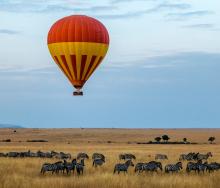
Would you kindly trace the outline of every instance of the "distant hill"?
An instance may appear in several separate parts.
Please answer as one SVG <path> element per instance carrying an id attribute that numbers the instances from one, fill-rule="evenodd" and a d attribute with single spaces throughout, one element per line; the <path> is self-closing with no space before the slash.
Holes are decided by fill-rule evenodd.
<path id="1" fill-rule="evenodd" d="M 0 124 L 0 128 L 25 128 L 19 125 L 7 124 L 6 124 Z"/>

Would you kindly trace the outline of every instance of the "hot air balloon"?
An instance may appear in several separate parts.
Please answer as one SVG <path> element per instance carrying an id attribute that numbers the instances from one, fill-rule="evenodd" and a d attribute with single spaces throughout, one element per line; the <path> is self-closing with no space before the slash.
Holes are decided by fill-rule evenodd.
<path id="1" fill-rule="evenodd" d="M 54 23 L 49 31 L 48 36 L 48 47 L 51 55 L 55 62 L 70 82 L 77 90 L 72 95 L 83 95 L 82 88 L 83 86 L 103 60 L 108 50 L 109 44 L 109 37 L 108 32 L 104 25 L 99 21 L 93 18 L 87 16 L 81 15 L 71 15 L 63 18 Z"/>

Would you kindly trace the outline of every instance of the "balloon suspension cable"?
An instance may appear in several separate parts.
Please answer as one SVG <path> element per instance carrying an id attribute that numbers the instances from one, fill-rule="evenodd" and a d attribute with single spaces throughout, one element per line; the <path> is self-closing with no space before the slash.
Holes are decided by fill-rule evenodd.
<path id="1" fill-rule="evenodd" d="M 76 96 L 83 96 L 83 93 L 81 89 L 75 89 L 77 90 L 73 92 L 73 95 Z"/>

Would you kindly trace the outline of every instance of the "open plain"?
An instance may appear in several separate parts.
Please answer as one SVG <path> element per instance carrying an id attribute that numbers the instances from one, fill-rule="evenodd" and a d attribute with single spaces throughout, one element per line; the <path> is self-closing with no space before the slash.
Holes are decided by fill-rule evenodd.
<path id="1" fill-rule="evenodd" d="M 181 153 L 198 152 L 203 153 L 212 152 L 213 156 L 207 162 L 220 162 L 220 129 L 16 129 L 16 133 L 13 129 L 0 129 L 0 140 L 11 139 L 11 142 L 0 142 L 0 152 L 5 153 L 11 151 L 26 151 L 30 150 L 34 152 L 39 150 L 44 151 L 62 151 L 71 154 L 74 159 L 79 152 L 86 152 L 91 158 L 85 161 L 85 171 L 83 175 L 78 176 L 74 174 L 69 175 L 60 173 L 51 175 L 51 171 L 42 175 L 40 171 L 42 164 L 46 162 L 56 162 L 58 159 L 38 158 L 18 158 L 0 157 L 0 188 L 42 188 L 46 187 L 57 188 L 65 188 L 69 187 L 78 188 L 110 188 L 114 187 L 133 188 L 139 187 L 160 188 L 171 187 L 186 188 L 218 188 L 220 180 L 220 172 L 217 171 L 212 173 L 207 172 L 198 174 L 193 172 L 188 175 L 185 170 L 187 162 L 183 162 L 183 169 L 178 173 L 168 174 L 158 171 L 158 173 L 144 173 L 138 174 L 134 172 L 134 167 L 129 167 L 128 174 L 113 174 L 114 164 L 121 162 L 118 157 L 120 153 L 133 153 L 136 157 L 134 164 L 138 162 L 146 162 L 154 160 L 155 154 L 160 153 L 168 155 L 168 160 L 162 161 L 163 168 L 167 163 L 176 163 Z M 175 145 L 167 144 L 137 144 L 137 142 L 143 142 L 154 141 L 155 137 L 164 135 L 165 134 L 169 135 L 171 141 L 181 141 L 185 136 L 189 142 L 194 142 L 198 144 L 181 144 Z M 92 161 L 91 157 L 94 152 L 103 153 L 106 157 L 106 163 L 102 166 L 96 168 L 92 167 Z M 208 138 L 213 135 L 216 139 L 215 144 L 209 144 Z M 49 142 L 28 142 L 26 141 L 35 139 L 47 140 Z"/>

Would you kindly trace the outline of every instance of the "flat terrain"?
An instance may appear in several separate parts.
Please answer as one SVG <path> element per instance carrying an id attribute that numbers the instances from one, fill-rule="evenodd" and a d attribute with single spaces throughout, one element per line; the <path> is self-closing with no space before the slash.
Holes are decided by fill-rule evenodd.
<path id="1" fill-rule="evenodd" d="M 131 153 L 135 154 L 137 158 L 133 163 L 142 162 L 147 162 L 154 159 L 155 153 L 160 153 L 167 154 L 169 159 L 162 162 L 163 166 L 169 163 L 176 163 L 181 153 L 195 152 L 206 153 L 210 151 L 213 155 L 209 162 L 213 161 L 220 162 L 220 129 L 172 129 L 168 130 L 158 129 L 16 129 L 17 132 L 12 131 L 15 129 L 0 129 L 0 140 L 11 139 L 12 143 L 0 142 L 0 152 L 19 151 L 25 151 L 30 150 L 35 152 L 39 150 L 44 151 L 49 151 L 53 150 L 71 153 L 74 158 L 78 152 L 86 152 L 90 156 L 95 152 L 102 152 L 106 157 L 106 164 L 96 169 L 92 167 L 92 159 L 86 160 L 85 173 L 83 176 L 57 174 L 51 175 L 51 173 L 43 175 L 40 174 L 41 165 L 45 162 L 54 162 L 58 159 L 20 158 L 0 158 L 0 187 L 15 188 L 26 188 L 51 187 L 55 188 L 74 187 L 79 188 L 83 187 L 92 188 L 100 187 L 104 188 L 117 187 L 129 188 L 144 187 L 159 187 L 163 188 L 167 187 L 190 188 L 188 187 L 198 188 L 204 188 L 219 187 L 220 177 L 220 172 L 199 174 L 192 173 L 188 175 L 185 171 L 186 162 L 184 162 L 184 168 L 179 174 L 164 174 L 164 172 L 152 173 L 145 173 L 138 175 L 134 173 L 134 168 L 130 166 L 128 174 L 113 175 L 113 169 L 115 164 L 119 162 L 118 157 L 119 153 Z M 145 145 L 135 144 L 139 142 L 153 141 L 155 137 L 168 134 L 172 141 L 181 141 L 185 136 L 191 142 L 199 143 L 195 145 Z M 26 140 L 41 139 L 49 141 L 42 143 L 36 143 L 26 142 Z M 215 144 L 208 144 L 208 137 L 215 136 L 216 140 Z"/>

